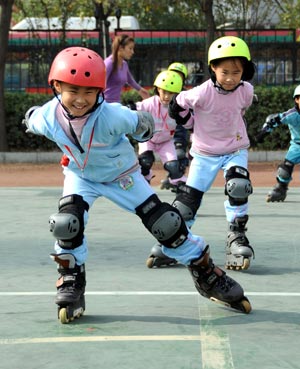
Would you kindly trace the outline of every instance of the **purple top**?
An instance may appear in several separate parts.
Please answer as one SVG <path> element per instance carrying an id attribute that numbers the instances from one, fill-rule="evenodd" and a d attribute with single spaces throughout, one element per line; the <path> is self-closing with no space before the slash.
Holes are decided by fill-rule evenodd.
<path id="1" fill-rule="evenodd" d="M 129 70 L 128 63 L 124 60 L 123 60 L 121 68 L 118 68 L 116 72 L 113 72 L 113 64 L 112 55 L 109 55 L 104 61 L 106 68 L 106 88 L 104 92 L 105 100 L 108 102 L 121 102 L 121 96 L 122 88 L 126 83 L 136 90 L 140 90 L 141 86 L 135 81 L 132 75 Z"/>

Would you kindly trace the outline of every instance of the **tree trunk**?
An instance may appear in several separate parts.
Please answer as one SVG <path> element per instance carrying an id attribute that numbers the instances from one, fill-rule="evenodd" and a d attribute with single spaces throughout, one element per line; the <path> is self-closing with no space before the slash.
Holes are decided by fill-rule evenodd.
<path id="1" fill-rule="evenodd" d="M 200 0 L 200 5 L 202 10 L 205 15 L 206 26 L 207 34 L 205 52 L 205 60 L 204 62 L 207 67 L 207 61 L 208 51 L 209 47 L 214 40 L 215 38 L 215 22 L 213 12 L 213 0 Z M 209 78 L 208 67 L 204 68 L 204 79 L 206 80 Z"/>
<path id="2" fill-rule="evenodd" d="M 13 4 L 15 0 L 0 0 L 0 12 L 1 10 L 0 19 L 0 30 L 1 28 L 0 37 L 0 90 L 0 152 L 7 151 L 7 140 L 6 129 L 5 112 L 4 108 L 5 104 L 4 97 L 4 82 L 5 70 L 6 54 L 8 46 L 8 43 L 10 24 Z"/>

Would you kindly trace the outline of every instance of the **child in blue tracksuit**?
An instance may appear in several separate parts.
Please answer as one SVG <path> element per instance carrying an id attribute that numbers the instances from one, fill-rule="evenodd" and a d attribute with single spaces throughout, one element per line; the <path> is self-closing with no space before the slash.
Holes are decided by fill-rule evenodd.
<path id="1" fill-rule="evenodd" d="M 292 179 L 292 176 L 294 165 L 300 163 L 300 84 L 295 89 L 293 95 L 295 106 L 287 111 L 282 113 L 273 114 L 268 116 L 260 134 L 258 136 L 258 141 L 262 141 L 265 135 L 271 132 L 276 127 L 279 125 L 284 124 L 288 126 L 291 136 L 290 145 L 283 162 L 279 164 L 276 177 L 277 183 L 274 187 L 268 194 L 266 200 L 268 202 L 277 202 L 284 201 L 286 197 L 289 183 Z"/>
<path id="2" fill-rule="evenodd" d="M 57 284 L 56 304 L 59 308 L 59 316 L 63 324 L 84 311 L 85 265 L 88 251 L 84 230 L 88 220 L 88 212 L 95 200 L 103 196 L 107 198 L 124 209 L 139 216 L 145 227 L 163 246 L 163 250 L 167 248 L 178 261 L 188 267 L 198 291 L 206 297 L 223 301 L 234 308 L 247 313 L 251 310 L 251 305 L 243 293 L 242 287 L 219 268 L 214 265 L 209 255 L 209 248 L 202 237 L 193 235 L 187 227 L 179 211 L 169 204 L 161 201 L 141 173 L 135 151 L 126 135 L 130 135 L 138 141 L 142 142 L 152 137 L 154 126 L 153 118 L 149 113 L 141 111 L 133 111 L 117 103 L 106 103 L 102 93 L 105 88 L 106 75 L 104 61 L 95 51 L 81 47 L 69 47 L 57 54 L 51 66 L 48 81 L 53 90 L 55 96 L 52 100 L 41 107 L 33 107 L 27 111 L 24 121 L 28 132 L 45 136 L 56 143 L 68 159 L 63 168 L 65 178 L 62 197 L 59 201 L 58 212 L 49 218 L 50 230 L 55 239 L 55 253 L 51 256 L 58 264 L 59 277 Z M 79 302 L 81 306 L 81 311 L 72 308 Z"/>

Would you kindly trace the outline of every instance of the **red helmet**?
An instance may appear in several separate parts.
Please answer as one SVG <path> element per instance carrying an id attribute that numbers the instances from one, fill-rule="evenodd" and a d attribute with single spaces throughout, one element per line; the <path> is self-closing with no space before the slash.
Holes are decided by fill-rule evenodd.
<path id="1" fill-rule="evenodd" d="M 59 52 L 53 61 L 51 67 L 48 78 L 48 84 L 52 86 L 53 80 L 56 80 L 79 86 L 92 87 L 97 87 L 104 90 L 106 86 L 106 70 L 104 62 L 100 55 L 98 55 L 95 51 L 82 47 L 70 47 Z"/>

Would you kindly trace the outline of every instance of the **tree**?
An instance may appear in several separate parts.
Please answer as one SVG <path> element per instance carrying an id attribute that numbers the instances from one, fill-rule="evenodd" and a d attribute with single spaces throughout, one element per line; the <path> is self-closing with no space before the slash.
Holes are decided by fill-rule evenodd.
<path id="1" fill-rule="evenodd" d="M 20 11 L 13 14 L 14 20 L 19 21 L 25 17 L 31 16 L 36 17 L 60 17 L 64 20 L 64 15 L 71 16 L 95 16 L 95 5 L 97 6 L 96 12 L 102 10 L 105 16 L 115 15 L 116 10 L 120 9 L 123 15 L 134 15 L 139 21 L 141 28 L 146 29 L 192 29 L 201 28 L 203 18 L 199 8 L 198 0 L 175 1 L 171 0 L 166 1 L 156 0 L 149 1 L 145 0 L 88 0 L 84 1 L 80 0 L 15 0 L 16 5 Z"/>
<path id="2" fill-rule="evenodd" d="M 213 0 L 199 0 L 200 6 L 202 11 L 205 15 L 206 26 L 207 32 L 207 40 L 205 49 L 205 53 L 206 57 L 207 57 L 210 44 L 212 43 L 215 38 L 215 31 L 216 27 L 215 24 L 215 20 L 213 12 Z M 204 70 L 204 79 L 208 79 L 208 70 L 206 67 Z M 206 65 L 207 64 L 207 60 L 205 60 Z"/>
<path id="3" fill-rule="evenodd" d="M 282 10 L 280 14 L 280 25 L 285 26 L 289 28 L 299 28 L 300 25 L 298 16 L 295 16 L 295 14 L 299 14 L 300 8 L 300 0 L 291 1 L 289 0 L 283 0 L 281 1 L 276 1 Z"/>
<path id="4" fill-rule="evenodd" d="M 282 10 L 278 1 L 279 0 L 214 0 L 214 6 L 215 16 L 217 20 L 217 28 L 221 29 L 228 28 L 251 29 L 264 28 L 268 28 L 273 25 L 275 19 L 278 19 L 278 15 Z"/>
<path id="5" fill-rule="evenodd" d="M 4 108 L 5 104 L 4 99 L 4 83 L 5 67 L 6 55 L 8 44 L 8 38 L 12 11 L 14 0 L 0 0 L 0 30 L 1 28 L 0 37 L 0 46 L 1 44 L 0 51 L 0 151 L 6 151 L 7 149 L 6 129 L 5 118 L 5 113 Z"/>
<path id="6" fill-rule="evenodd" d="M 6 147 L 6 132 L 4 116 L 4 91 L 5 57 L 7 50 L 10 21 L 12 15 L 14 23 L 26 17 L 60 17 L 64 26 L 70 16 L 96 16 L 96 9 L 101 10 L 102 18 L 106 18 L 110 15 L 115 15 L 115 10 L 120 9 L 123 15 L 134 15 L 138 20 L 142 29 L 188 30 L 193 29 L 207 29 L 206 56 L 209 46 L 215 38 L 217 29 L 220 33 L 220 25 L 230 23 L 232 28 L 253 28 L 264 25 L 274 14 L 281 15 L 281 26 L 298 27 L 297 18 L 293 15 L 299 13 L 300 5 L 300 0 L 291 1 L 287 0 L 187 0 L 178 1 L 170 0 L 165 1 L 157 0 L 88 0 L 84 1 L 80 0 L 0 0 L 0 46 L 0 151 L 4 151 Z M 16 10 L 12 12 L 13 4 Z"/>

